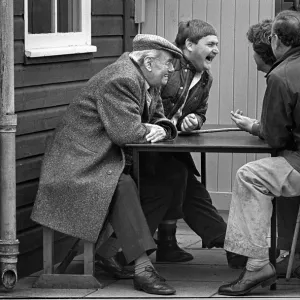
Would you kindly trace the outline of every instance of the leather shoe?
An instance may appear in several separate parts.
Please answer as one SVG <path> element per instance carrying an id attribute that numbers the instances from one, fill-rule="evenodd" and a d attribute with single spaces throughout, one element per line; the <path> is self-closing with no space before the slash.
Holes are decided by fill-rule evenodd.
<path id="1" fill-rule="evenodd" d="M 156 253 L 156 262 L 185 262 L 193 260 L 194 257 L 189 253 L 179 247 L 176 241 L 173 241 L 169 243 L 164 243 L 158 244 L 157 250 Z"/>
<path id="2" fill-rule="evenodd" d="M 144 272 L 138 275 L 136 275 L 135 274 L 133 284 L 134 282 L 134 288 L 137 290 L 141 290 L 145 292 L 150 294 L 165 295 L 171 295 L 176 293 L 176 290 L 167 284 L 164 279 L 160 276 L 152 266 L 147 266 Z"/>
<path id="3" fill-rule="evenodd" d="M 265 287 L 270 285 L 276 282 L 276 271 L 274 267 L 270 262 L 259 271 L 249 271 L 245 268 L 241 274 L 239 278 L 231 283 L 224 285 L 219 288 L 218 293 L 221 295 L 235 296 L 244 295 L 248 293 L 254 289 L 260 286 Z"/>
<path id="4" fill-rule="evenodd" d="M 100 269 L 104 270 L 105 271 L 114 277 L 118 279 L 133 279 L 134 277 L 134 272 L 129 270 L 124 269 L 122 265 L 118 262 L 115 256 L 114 256 L 110 258 L 104 258 L 97 254 L 95 256 L 95 267 L 96 271 Z"/>
<path id="5" fill-rule="evenodd" d="M 248 257 L 231 252 L 227 251 L 226 250 L 226 254 L 228 265 L 229 267 L 233 269 L 242 269 L 246 266 L 248 258 Z"/>
<path id="6" fill-rule="evenodd" d="M 283 253 L 278 255 L 276 262 L 276 268 L 277 276 L 280 278 L 285 278 L 286 276 L 289 259 L 290 256 L 289 253 Z M 291 276 L 291 278 L 296 278 L 294 277 L 300 278 L 300 255 L 299 253 L 295 253 L 292 269 Z"/>

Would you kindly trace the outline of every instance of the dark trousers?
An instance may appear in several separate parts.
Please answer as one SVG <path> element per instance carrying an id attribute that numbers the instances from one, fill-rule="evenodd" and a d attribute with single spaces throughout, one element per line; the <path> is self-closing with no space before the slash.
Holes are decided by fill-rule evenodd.
<path id="1" fill-rule="evenodd" d="M 204 245 L 209 248 L 216 247 L 223 247 L 226 231 L 227 226 L 224 220 L 219 214 L 214 206 L 213 206 L 211 198 L 208 192 L 205 187 L 196 177 L 190 170 L 188 174 L 186 189 L 186 194 L 185 199 L 183 205 L 183 209 L 184 219 L 191 229 L 200 236 Z"/>
<path id="2" fill-rule="evenodd" d="M 161 154 L 151 162 L 152 170 L 147 169 L 141 172 L 141 201 L 142 207 L 150 228 L 151 233 L 154 233 L 157 228 L 159 223 L 163 220 L 169 220 L 183 218 L 193 231 L 201 237 L 204 244 L 208 247 L 223 246 L 226 230 L 226 224 L 213 205 L 209 194 L 203 184 L 201 184 L 191 170 L 182 162 L 167 152 L 166 154 Z"/>
<path id="3" fill-rule="evenodd" d="M 300 201 L 300 197 L 287 198 L 283 197 L 279 197 L 277 200 L 277 209 L 278 231 L 278 238 L 277 245 L 278 249 L 285 250 L 290 250 L 291 248 L 294 233 L 296 222 Z M 300 236 L 297 241 L 296 250 L 298 252 L 300 252 Z"/>
<path id="4" fill-rule="evenodd" d="M 183 218 L 182 207 L 182 200 L 184 193 L 183 189 L 178 190 L 174 185 L 178 184 L 181 180 L 182 176 L 180 172 L 173 171 L 173 165 L 170 160 L 163 162 L 156 162 L 155 173 L 149 172 L 141 168 L 140 185 L 140 193 L 141 205 L 149 226 L 151 234 L 153 235 L 161 222 L 165 219 L 167 213 L 172 206 L 175 212 L 171 219 Z M 169 171 L 166 171 L 165 167 L 168 167 Z M 182 194 L 178 196 L 178 192 Z"/>
<path id="5" fill-rule="evenodd" d="M 109 219 L 119 243 L 122 249 L 127 262 L 129 263 L 133 261 L 149 250 L 156 249 L 156 245 L 150 232 L 146 219 L 142 210 L 138 193 L 137 188 L 135 183 L 130 175 L 122 174 L 120 178 L 114 194 L 110 211 Z"/>

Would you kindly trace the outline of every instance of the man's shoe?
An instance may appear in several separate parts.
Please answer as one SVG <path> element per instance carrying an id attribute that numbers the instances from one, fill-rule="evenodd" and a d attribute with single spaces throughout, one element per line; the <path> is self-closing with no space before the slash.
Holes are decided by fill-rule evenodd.
<path id="1" fill-rule="evenodd" d="M 226 250 L 226 254 L 228 265 L 229 267 L 233 269 L 242 269 L 246 266 L 248 258 L 248 257 L 231 252 L 227 251 Z"/>
<path id="2" fill-rule="evenodd" d="M 241 274 L 239 278 L 231 283 L 224 285 L 219 288 L 218 293 L 221 295 L 235 296 L 244 295 L 248 293 L 254 289 L 260 286 L 265 287 L 270 285 L 276 282 L 276 271 L 274 267 L 271 263 L 266 264 L 261 270 L 252 272 L 245 269 Z"/>
<path id="3" fill-rule="evenodd" d="M 95 271 L 101 269 L 105 271 L 114 277 L 118 279 L 133 279 L 134 277 L 134 272 L 129 270 L 124 269 L 122 265 L 118 262 L 115 256 L 114 256 L 110 258 L 104 258 L 99 255 L 96 252 L 95 259 Z"/>
<path id="4" fill-rule="evenodd" d="M 288 264 L 290 256 L 288 252 L 286 253 L 282 253 L 277 257 L 276 264 L 276 268 L 277 276 L 280 278 L 285 278 L 286 276 Z M 299 253 L 295 253 L 293 265 L 292 267 L 291 278 L 300 278 L 300 257 Z"/>
<path id="5" fill-rule="evenodd" d="M 133 284 L 134 282 L 134 288 L 137 290 L 141 290 L 145 292 L 150 294 L 165 295 L 171 295 L 176 293 L 176 290 L 167 284 L 163 278 L 159 275 L 153 267 L 149 266 L 147 266 L 144 272 L 138 275 L 136 275 L 135 274 Z"/>

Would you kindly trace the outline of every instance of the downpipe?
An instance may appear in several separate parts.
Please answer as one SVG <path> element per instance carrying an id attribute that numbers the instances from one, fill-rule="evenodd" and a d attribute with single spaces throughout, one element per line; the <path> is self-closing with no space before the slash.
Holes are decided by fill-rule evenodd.
<path id="1" fill-rule="evenodd" d="M 13 0 L 0 0 L 0 285 L 2 285 L 7 289 L 12 289 L 16 284 L 18 279 L 17 272 L 17 259 L 19 243 L 16 237 L 16 149 L 15 138 L 16 134 L 17 118 L 14 107 L 14 32 L 13 27 L 14 23 Z"/>
<path id="2" fill-rule="evenodd" d="M 4 287 L 9 290 L 14 288 L 18 280 L 17 269 L 17 265 L 18 245 L 19 244 L 18 240 L 12 241 L 8 241 L 0 240 L 0 262 L 1 278 L 1 282 Z"/>
<path id="3" fill-rule="evenodd" d="M 1 284 L 7 289 L 13 289 L 18 280 L 17 269 L 17 256 L 19 253 L 19 242 L 16 238 L 16 175 L 15 152 L 15 138 L 17 119 L 17 115 L 2 115 L 0 118 L 0 184 L 0 272 Z"/>

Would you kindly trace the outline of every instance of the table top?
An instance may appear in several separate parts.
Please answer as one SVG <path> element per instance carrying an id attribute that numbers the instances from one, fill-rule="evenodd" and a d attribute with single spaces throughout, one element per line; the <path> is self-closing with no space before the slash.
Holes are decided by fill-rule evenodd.
<path id="1" fill-rule="evenodd" d="M 155 143 L 137 144 L 129 144 L 125 146 L 132 147 L 139 151 L 151 151 L 168 152 L 166 151 L 181 152 L 185 151 L 194 152 L 224 152 L 247 153 L 272 153 L 274 150 L 265 142 L 259 138 L 243 131 L 231 131 L 227 132 L 202 133 L 187 135 L 180 135 L 172 141 L 167 141 Z M 205 129 L 233 128 L 233 125 L 207 125 L 202 128 Z"/>

